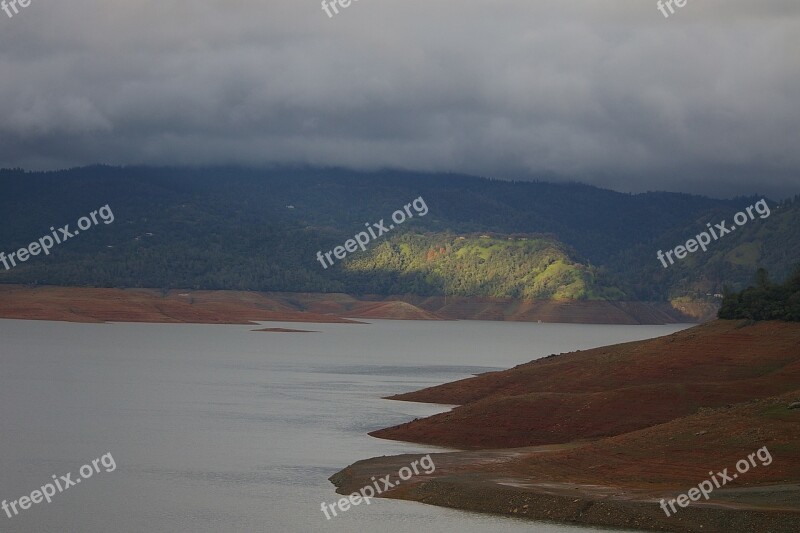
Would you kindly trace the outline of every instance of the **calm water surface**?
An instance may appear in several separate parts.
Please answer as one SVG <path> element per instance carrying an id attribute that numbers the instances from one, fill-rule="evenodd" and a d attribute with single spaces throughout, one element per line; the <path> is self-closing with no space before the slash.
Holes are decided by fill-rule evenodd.
<path id="1" fill-rule="evenodd" d="M 381 400 L 381 396 L 408 391 L 526 362 L 545 355 L 669 334 L 688 326 L 613 326 L 480 322 L 373 321 L 370 325 L 265 324 L 269 326 L 317 330 L 316 334 L 253 332 L 254 326 L 130 324 L 78 324 L 0 319 L 0 500 L 16 500 L 69 471 L 75 480 L 79 467 L 110 451 L 117 465 L 116 471 L 99 473 L 10 519 L 0 510 L 0 531 L 17 532 L 358 532 L 390 531 L 394 533 L 575 532 L 587 529 L 488 516 L 399 501 L 380 500 L 360 505 L 327 522 L 319 507 L 340 498 L 326 478 L 350 463 L 374 456 L 442 450 L 370 438 L 366 432 L 446 410 L 442 407 Z"/>

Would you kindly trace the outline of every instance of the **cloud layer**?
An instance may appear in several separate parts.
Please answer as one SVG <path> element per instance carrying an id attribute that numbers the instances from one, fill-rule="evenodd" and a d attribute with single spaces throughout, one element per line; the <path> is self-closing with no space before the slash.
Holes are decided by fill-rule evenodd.
<path id="1" fill-rule="evenodd" d="M 66 3 L 35 0 L 12 19 L 0 14 L 0 165 L 38 169 L 91 164 L 258 164 L 296 162 L 370 169 L 384 167 L 462 172 L 508 178 L 559 176 L 624 190 L 679 189 L 725 196 L 745 192 L 800 193 L 800 5 L 795 1 L 692 0 L 666 20 L 652 0 L 540 0 L 359 0 L 329 19 L 317 0 L 230 0 L 226 2 L 175 0 L 72 0 Z"/>

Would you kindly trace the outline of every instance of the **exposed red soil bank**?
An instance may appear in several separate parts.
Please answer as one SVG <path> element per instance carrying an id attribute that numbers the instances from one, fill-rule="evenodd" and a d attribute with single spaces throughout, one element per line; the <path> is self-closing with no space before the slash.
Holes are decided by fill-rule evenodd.
<path id="1" fill-rule="evenodd" d="M 450 296 L 446 297 L 393 296 L 384 299 L 400 299 L 443 317 L 451 319 L 498 320 L 530 322 L 540 321 L 554 323 L 630 324 L 658 324 L 703 322 L 715 318 L 717 309 L 715 305 L 702 303 L 690 304 L 677 303 L 679 309 L 666 302 L 606 301 L 542 300 L 517 300 L 509 298 L 470 297 Z"/>
<path id="2" fill-rule="evenodd" d="M 540 359 L 506 371 L 494 372 L 432 388 L 392 397 L 399 400 L 456 405 L 462 406 L 449 412 L 371 433 L 378 437 L 462 448 L 509 447 L 571 442 L 576 439 L 605 437 L 640 429 L 694 413 L 700 407 L 715 407 L 783 393 L 800 387 L 800 324 L 772 322 L 740 327 L 739 321 L 716 321 L 660 338 L 622 344 Z"/>
<path id="3" fill-rule="evenodd" d="M 232 291 L 207 291 L 140 289 L 110 289 L 55 287 L 26 287 L 15 285 L 0 285 L 0 318 L 55 320 L 82 322 L 122 321 L 141 322 L 248 323 L 255 321 L 348 322 L 346 318 L 424 320 L 459 319 L 558 322 L 565 323 L 658 324 L 694 322 L 697 315 L 684 314 L 666 303 L 628 302 L 523 301 L 507 299 L 487 298 L 392 296 L 367 296 L 359 298 L 344 294 L 270 293 Z"/>
<path id="4" fill-rule="evenodd" d="M 251 324 L 258 321 L 308 322 L 331 323 L 353 323 L 345 318 L 330 315 L 299 311 L 259 293 L 228 291 L 170 291 L 166 293 L 152 289 L 107 289 L 52 287 L 30 288 L 0 285 L 0 317 L 7 318 L 83 322 L 203 323 L 212 324 Z"/>
<path id="5" fill-rule="evenodd" d="M 539 360 L 511 369 L 394 397 L 402 400 L 461 405 L 453 411 L 373 433 L 380 437 L 476 450 L 433 455 L 437 468 L 432 476 L 416 476 L 388 496 L 457 508 L 586 524 L 665 531 L 742 532 L 746 531 L 795 532 L 800 522 L 800 409 L 790 409 L 800 398 L 800 325 L 774 322 L 751 324 L 735 321 L 717 321 L 661 338 L 561 355 Z M 660 498 L 672 499 L 709 478 L 709 470 L 736 472 L 736 462 L 766 445 L 773 459 L 769 466 L 759 464 L 713 493 L 709 501 L 693 502 L 669 518 L 659 506 Z M 372 475 L 382 476 L 408 463 L 408 458 L 385 457 L 359 462 L 331 478 L 343 495 L 367 483 Z"/>
<path id="6" fill-rule="evenodd" d="M 366 302 L 361 302 L 347 315 L 358 318 L 388 318 L 408 320 L 443 320 L 440 316 L 405 302 L 398 301 L 372 303 Z"/>

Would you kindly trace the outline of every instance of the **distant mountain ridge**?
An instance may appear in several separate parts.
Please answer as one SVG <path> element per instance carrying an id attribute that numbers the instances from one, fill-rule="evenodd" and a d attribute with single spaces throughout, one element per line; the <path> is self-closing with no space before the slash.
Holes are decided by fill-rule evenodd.
<path id="1" fill-rule="evenodd" d="M 117 218 L 54 249 L 49 257 L 38 256 L 6 272 L 0 266 L 0 283 L 310 292 L 483 296 L 546 299 L 672 300 L 713 301 L 725 283 L 738 290 L 747 284 L 758 266 L 766 267 L 777 281 L 785 277 L 800 258 L 800 202 L 797 198 L 775 205 L 770 219 L 758 220 L 717 242 L 704 254 L 696 254 L 664 270 L 654 253 L 685 242 L 709 223 L 727 219 L 761 197 L 721 200 L 676 193 L 625 194 L 574 183 L 512 182 L 448 174 L 427 174 L 395 171 L 371 172 L 306 168 L 258 170 L 237 168 L 172 168 L 95 166 L 54 172 L 0 171 L 0 251 L 12 252 L 47 233 L 50 226 L 62 226 L 108 203 Z M 325 271 L 315 259 L 316 253 L 343 243 L 367 224 L 389 218 L 394 211 L 421 195 L 431 211 L 423 218 L 419 217 Z"/>

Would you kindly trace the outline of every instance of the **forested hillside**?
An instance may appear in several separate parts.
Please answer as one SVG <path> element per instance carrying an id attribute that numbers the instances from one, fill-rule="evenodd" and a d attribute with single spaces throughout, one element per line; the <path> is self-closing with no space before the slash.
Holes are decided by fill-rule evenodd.
<path id="1" fill-rule="evenodd" d="M 408 234 L 377 245 L 367 253 L 348 262 L 344 268 L 354 281 L 367 293 L 386 294 L 410 293 L 424 295 L 445 294 L 449 295 L 510 297 L 525 299 L 614 299 L 623 295 L 620 291 L 599 286 L 596 279 L 597 269 L 574 260 L 574 254 L 561 243 L 545 236 L 521 235 L 510 236 L 437 234 Z"/>
<path id="2" fill-rule="evenodd" d="M 361 173 L 335 169 L 117 168 L 98 166 L 46 173 L 0 170 L 0 251 L 11 252 L 49 233 L 50 226 L 61 227 L 108 203 L 116 218 L 112 224 L 99 226 L 7 271 L 0 266 L 0 282 L 102 286 L 396 294 L 401 293 L 509 296 L 524 298 L 582 298 L 661 300 L 686 296 L 704 300 L 721 291 L 724 282 L 734 288 L 743 288 L 760 265 L 782 280 L 800 257 L 799 201 L 774 205 L 772 217 L 754 221 L 737 233 L 715 242 L 706 254 L 698 253 L 665 270 L 656 259 L 656 251 L 680 244 L 703 229 L 706 223 L 724 220 L 760 197 L 723 200 L 673 193 L 624 194 L 579 184 L 498 181 L 459 175 L 392 172 Z M 429 210 L 330 268 L 322 269 L 315 255 L 343 244 L 367 224 L 377 222 L 421 196 Z"/>

